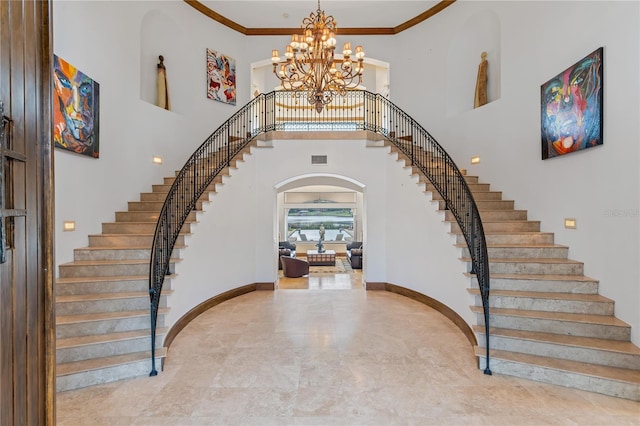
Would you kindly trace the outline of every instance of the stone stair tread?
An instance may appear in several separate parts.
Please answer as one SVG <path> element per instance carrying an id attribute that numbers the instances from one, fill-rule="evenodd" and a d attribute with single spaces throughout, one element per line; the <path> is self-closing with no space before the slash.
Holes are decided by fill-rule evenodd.
<path id="1" fill-rule="evenodd" d="M 129 237 L 133 238 L 138 237 L 145 237 L 145 238 L 149 237 L 153 238 L 155 233 L 102 233 L 100 234 L 89 234 L 87 238 L 92 238 L 101 237 L 112 238 Z M 191 232 L 185 232 L 181 231 L 179 236 L 191 236 L 194 234 Z M 122 224 L 122 222 L 110 222 L 113 223 L 117 223 Z M 97 246 L 100 247 L 108 247 L 106 246 Z M 128 247 L 127 245 L 122 247 Z"/>
<path id="2" fill-rule="evenodd" d="M 570 281 L 593 282 L 599 282 L 599 281 L 590 277 L 582 275 L 556 275 L 552 274 L 548 275 L 534 274 L 509 274 L 491 273 L 489 278 L 502 279 L 536 280 L 555 281 Z M 475 274 L 465 273 L 466 276 L 471 277 L 475 277 Z"/>
<path id="3" fill-rule="evenodd" d="M 473 191 L 472 192 L 473 194 L 478 193 L 489 193 L 487 192 L 494 193 L 502 193 L 502 191 L 489 189 L 490 190 L 485 190 L 479 189 L 481 190 Z M 434 193 L 439 195 L 435 189 L 428 189 L 429 192 L 434 192 Z M 473 177 L 478 177 L 476 176 L 470 176 Z M 469 176 L 467 175 L 462 175 L 465 176 Z M 423 182 L 421 183 L 425 183 L 427 182 Z M 495 200 L 498 201 L 500 200 Z"/>
<path id="4" fill-rule="evenodd" d="M 552 320 L 568 321 L 589 324 L 594 324 L 611 326 L 630 327 L 628 324 L 612 315 L 598 315 L 560 312 L 540 311 L 525 310 L 502 308 L 489 308 L 490 314 L 495 314 L 508 316 L 532 318 Z M 483 314 L 483 308 L 480 306 L 470 306 L 471 312 Z"/>
<path id="5" fill-rule="evenodd" d="M 503 212 L 507 211 L 512 212 L 528 212 L 528 210 L 516 209 L 503 209 L 487 208 L 483 208 L 479 207 L 478 210 L 481 212 L 489 213 L 494 212 Z M 514 201 L 512 200 L 476 200 L 476 203 L 481 202 L 503 202 Z M 445 208 L 440 210 L 438 211 L 445 212 L 450 210 Z M 502 221 L 504 220 L 495 219 L 492 221 Z M 524 219 L 521 219 L 518 221 L 528 221 Z M 519 219 L 511 220 L 508 221 L 517 221 Z M 441 200 L 433 200 L 439 202 L 443 200 Z"/>
<path id="6" fill-rule="evenodd" d="M 554 236 L 554 233 L 550 232 L 534 231 L 521 231 L 517 230 L 509 231 L 484 231 L 485 236 L 512 236 L 516 237 L 523 236 L 536 236 L 540 235 L 547 236 Z M 455 235 L 460 235 L 460 233 L 450 232 L 448 234 Z M 484 219 L 482 223 L 486 222 Z"/>
<path id="7" fill-rule="evenodd" d="M 153 222 L 120 222 L 115 221 L 111 222 L 103 222 L 103 224 L 120 224 L 118 225 L 126 224 L 131 225 L 140 224 L 144 224 L 146 225 L 150 223 L 155 223 Z M 122 235 L 124 234 L 116 234 L 110 233 L 112 234 L 101 233 L 103 234 L 91 234 L 94 235 L 106 236 L 109 235 Z M 139 234 L 141 233 L 129 234 L 128 233 L 124 235 L 152 235 L 154 234 Z M 198 223 L 198 221 L 185 221 L 185 223 Z M 180 232 L 181 235 L 184 235 L 184 232 Z"/>
<path id="8" fill-rule="evenodd" d="M 551 232 L 533 231 L 489 231 L 484 233 L 486 234 L 484 235 L 536 235 L 540 234 L 551 235 L 555 235 Z"/>
<path id="9" fill-rule="evenodd" d="M 135 275 L 129 276 L 119 276 L 115 277 L 111 276 L 73 277 L 64 277 L 56 278 L 56 284 L 69 283 L 81 283 L 90 281 L 91 282 L 95 282 L 114 281 L 114 277 L 119 281 L 148 280 L 149 276 Z"/>
<path id="10" fill-rule="evenodd" d="M 533 340 L 541 342 L 559 344 L 568 346 L 589 348 L 640 356 L 640 348 L 628 341 L 613 340 L 590 337 L 554 334 L 554 333 L 528 331 L 490 327 L 490 336 L 499 336 L 522 339 L 523 340 Z M 484 326 L 475 325 L 473 328 L 475 332 L 484 334 L 485 330 Z"/>
<path id="11" fill-rule="evenodd" d="M 150 329 L 144 329 L 140 330 L 121 332 L 97 334 L 76 337 L 60 338 L 56 339 L 56 348 L 61 349 L 81 346 L 91 344 L 102 343 L 122 340 L 126 340 L 150 336 Z M 168 331 L 168 327 L 158 327 L 156 330 L 156 335 L 164 335 Z"/>
<path id="12" fill-rule="evenodd" d="M 524 243 L 522 244 L 487 244 L 487 248 L 568 248 L 568 246 L 555 244 L 538 244 Z M 467 248 L 467 244 L 455 244 L 455 247 L 462 248 Z"/>
<path id="13" fill-rule="evenodd" d="M 63 376 L 87 371 L 98 370 L 104 368 L 116 366 L 144 360 L 145 359 L 150 359 L 151 355 L 151 351 L 145 351 L 115 356 L 98 358 L 81 361 L 59 364 L 56 365 L 56 376 Z M 156 357 L 165 357 L 167 352 L 166 348 L 158 348 L 155 353 Z"/>
<path id="14" fill-rule="evenodd" d="M 107 312 L 93 313 L 56 316 L 56 325 L 78 323 L 84 322 L 109 320 L 145 316 L 150 316 L 150 312 L 147 308 L 143 310 Z M 167 308 L 158 308 L 158 314 L 165 314 L 170 310 Z"/>
<path id="15" fill-rule="evenodd" d="M 568 360 L 512 352 L 499 350 L 491 350 L 490 357 L 516 362 L 557 370 L 599 378 L 628 383 L 640 384 L 640 370 L 636 370 L 613 367 Z M 485 356 L 485 349 L 475 346 L 476 356 Z"/>
<path id="16" fill-rule="evenodd" d="M 540 292 L 509 290 L 490 290 L 490 296 L 497 296 L 520 297 L 544 299 L 556 299 L 581 301 L 590 302 L 612 302 L 612 300 L 598 294 L 566 293 Z M 472 288 L 468 288 L 467 291 L 472 294 L 476 295 L 480 295 L 479 289 Z"/>
<path id="17" fill-rule="evenodd" d="M 59 265 L 62 266 L 87 266 L 98 265 L 102 266 L 107 265 L 128 265 L 149 264 L 149 259 L 125 259 L 123 260 L 76 260 Z M 171 258 L 170 262 L 178 262 L 182 259 L 175 258 Z"/>
<path id="18" fill-rule="evenodd" d="M 149 214 L 154 214 L 158 215 L 160 211 L 154 210 L 119 210 L 114 213 L 118 213 L 122 214 L 124 213 Z M 193 211 L 197 213 L 202 213 L 203 211 L 202 210 L 198 210 L 195 208 L 191 211 Z M 142 201 L 138 203 L 150 203 L 154 201 L 152 201 Z"/>
<path id="19" fill-rule="evenodd" d="M 104 250 L 112 251 L 121 250 L 151 250 L 151 246 L 86 246 L 75 250 L 97 251 Z M 173 249 L 184 249 L 188 246 L 184 245 L 175 244 Z"/>
<path id="20" fill-rule="evenodd" d="M 578 261 L 570 259 L 558 258 L 490 258 L 489 261 L 491 263 L 535 263 L 558 264 L 582 264 L 583 262 Z M 471 262 L 473 259 L 465 257 L 466 258 L 460 258 L 461 261 L 466 262 Z"/>
<path id="21" fill-rule="evenodd" d="M 124 235 L 131 237 L 139 236 L 142 237 L 154 236 L 154 233 L 129 233 L 125 234 L 115 233 L 101 233 L 99 234 L 89 234 L 90 237 L 120 237 Z M 182 233 L 181 231 L 181 235 L 191 235 L 191 233 Z M 111 223 L 118 223 L 116 222 L 108 222 Z"/>
<path id="22" fill-rule="evenodd" d="M 150 220 L 143 222 L 137 221 L 135 222 L 123 220 L 121 221 L 116 220 L 115 222 L 109 222 L 112 223 L 118 223 L 120 224 L 125 223 L 129 224 L 144 223 L 146 224 L 151 223 L 157 223 L 157 219 L 155 220 Z M 118 213 L 150 213 L 152 212 L 140 211 L 126 211 L 122 212 L 115 212 Z M 199 222 L 197 220 L 187 219 L 186 219 L 184 223 L 194 224 Z M 155 212 L 158 213 L 160 212 Z"/>
<path id="23" fill-rule="evenodd" d="M 120 292 L 118 293 L 93 293 L 74 295 L 62 295 L 56 296 L 56 301 L 63 303 L 67 303 L 81 301 L 99 300 L 112 299 L 123 299 L 137 297 L 149 297 L 149 292 Z M 172 290 L 167 289 L 162 292 L 163 295 L 171 294 Z"/>
<path id="24" fill-rule="evenodd" d="M 149 280 L 149 275 L 132 275 L 130 276 L 102 276 L 80 277 L 62 277 L 56 278 L 56 284 L 71 284 L 75 283 L 96 282 L 127 281 Z M 166 279 L 176 278 L 177 274 L 172 274 L 170 275 L 166 275 L 165 278 Z"/>
<path id="25" fill-rule="evenodd" d="M 570 259 L 558 258 L 490 258 L 489 263 L 535 263 L 558 264 L 582 264 L 583 262 L 578 261 Z M 471 258 L 462 258 L 459 260 L 466 262 L 472 262 Z"/>
<path id="26" fill-rule="evenodd" d="M 482 219 L 482 223 L 525 223 L 532 222 L 539 223 L 539 220 L 521 219 Z M 445 219 L 443 222 L 448 223 L 456 223 L 456 219 L 449 220 Z M 494 210 L 499 212 L 510 211 L 514 211 L 512 210 Z M 506 234 L 513 233 L 519 233 L 519 230 L 514 232 L 505 232 Z M 443 212 L 446 210 L 439 210 Z M 488 211 L 486 210 L 480 210 L 483 211 Z M 532 232 L 535 233 L 537 232 Z"/>

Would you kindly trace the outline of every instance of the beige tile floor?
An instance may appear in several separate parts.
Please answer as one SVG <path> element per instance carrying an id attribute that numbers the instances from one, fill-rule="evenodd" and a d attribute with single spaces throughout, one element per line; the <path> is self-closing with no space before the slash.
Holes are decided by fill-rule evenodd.
<path id="1" fill-rule="evenodd" d="M 500 375 L 486 376 L 479 371 L 469 342 L 453 324 L 434 310 L 404 297 L 385 292 L 367 292 L 362 289 L 360 272 L 344 274 L 320 274 L 298 279 L 281 279 L 276 292 L 254 292 L 220 304 L 198 317 L 177 336 L 169 350 L 163 372 L 153 379 L 147 377 L 60 393 L 57 397 L 58 425 L 468 425 L 640 425 L 640 403 Z"/>

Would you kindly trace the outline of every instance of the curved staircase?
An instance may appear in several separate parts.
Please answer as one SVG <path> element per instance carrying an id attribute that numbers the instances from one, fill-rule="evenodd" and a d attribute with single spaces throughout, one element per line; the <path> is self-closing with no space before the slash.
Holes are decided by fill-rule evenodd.
<path id="1" fill-rule="evenodd" d="M 340 120 L 352 122 L 363 121 L 355 127 L 369 131 L 377 141 L 382 136 L 391 150 L 412 172 L 441 211 L 462 253 L 461 260 L 471 266 L 469 244 L 458 224 L 484 229 L 476 238 L 474 250 L 483 251 L 485 238 L 492 285 L 488 313 L 484 313 L 482 301 L 488 294 L 488 278 L 481 293 L 476 275 L 468 274 L 473 287 L 468 290 L 476 302 L 470 309 L 478 315 L 475 330 L 479 346 L 475 348 L 481 370 L 485 368 L 485 314 L 491 323 L 491 371 L 640 401 L 640 349 L 630 342 L 630 326 L 613 316 L 613 301 L 598 295 L 598 281 L 583 276 L 583 263 L 568 259 L 568 248 L 554 243 L 554 234 L 540 232 L 540 221 L 529 220 L 526 210 L 516 210 L 514 200 L 502 200 L 502 194 L 472 176 L 462 176 L 445 152 L 413 119 L 382 97 L 363 91 L 363 100 Z M 129 212 L 116 212 L 116 222 L 103 224 L 103 234 L 89 237 L 89 247 L 75 251 L 75 261 L 60 266 L 60 278 L 57 282 L 58 391 L 147 374 L 151 353 L 143 349 L 151 347 L 148 280 L 150 276 L 149 259 L 157 220 L 174 178 L 170 177 L 161 185 L 153 185 L 153 192 L 141 194 L 140 201 L 129 203 Z M 273 93 L 254 99 L 216 131 L 210 140 L 220 144 L 203 144 L 187 168 L 178 173 L 182 191 L 179 197 L 197 199 L 196 181 L 206 182 L 218 170 L 216 165 L 228 163 L 205 190 L 183 225 L 174 228 L 178 237 L 174 246 L 157 248 L 168 263 L 158 262 L 158 284 L 151 296 L 158 299 L 157 335 L 164 334 L 163 321 L 172 273 L 182 248 L 199 211 L 225 175 L 257 144 L 256 135 L 279 129 L 276 101 Z M 442 188 L 451 192 L 449 201 L 459 216 L 457 221 L 425 172 Z M 487 256 L 474 253 L 479 274 L 486 271 Z M 156 340 L 156 359 L 161 360 L 164 355 L 160 338 Z M 207 151 L 211 146 L 219 146 L 218 151 Z M 474 222 L 465 222 L 471 214 Z M 232 136 L 246 133 L 246 137 Z"/>
<path id="2" fill-rule="evenodd" d="M 630 342 L 630 326 L 614 316 L 614 302 L 598 294 L 598 281 L 583 275 L 583 263 L 568 258 L 568 247 L 555 244 L 553 233 L 540 232 L 540 221 L 528 220 L 527 210 L 516 210 L 514 200 L 503 200 L 501 191 L 492 191 L 488 183 L 479 183 L 478 177 L 464 175 L 478 206 L 487 241 L 491 282 L 490 304 L 491 368 L 493 373 L 504 374 L 640 401 L 640 349 Z M 462 252 L 461 262 L 470 262 L 468 249 L 459 227 L 434 187 L 411 162 L 410 158 L 397 146 L 389 144 L 393 153 L 409 168 L 444 215 L 444 221 L 450 225 L 450 232 L 456 236 L 456 245 Z M 480 294 L 474 275 L 467 274 L 472 280 L 472 287 L 468 290 L 475 302 L 471 309 L 477 316 L 477 324 L 474 328 L 479 344 L 475 349 L 481 370 L 485 368 L 484 319 Z"/>
<path id="3" fill-rule="evenodd" d="M 165 177 L 162 184 L 152 185 L 152 192 L 140 193 L 140 201 L 128 202 L 128 212 L 115 212 L 115 222 L 102 223 L 102 234 L 89 236 L 89 246 L 74 250 L 74 261 L 59 265 L 59 277 L 56 281 L 56 377 L 56 391 L 64 391 L 148 374 L 150 357 L 149 272 L 150 252 L 159 212 L 175 177 Z M 164 326 L 164 315 L 168 312 L 167 297 L 170 293 L 175 263 L 180 261 L 180 250 L 186 247 L 185 238 L 191 233 L 191 224 L 195 223 L 204 203 L 208 203 L 222 181 L 222 176 L 228 176 L 246 154 L 250 154 L 250 146 L 239 153 L 211 184 L 196 204 L 195 210 L 191 212 L 177 240 L 170 264 L 170 273 L 165 280 L 165 287 L 160 304 L 156 344 L 156 360 L 161 363 L 166 354 L 161 342 L 167 330 Z"/>

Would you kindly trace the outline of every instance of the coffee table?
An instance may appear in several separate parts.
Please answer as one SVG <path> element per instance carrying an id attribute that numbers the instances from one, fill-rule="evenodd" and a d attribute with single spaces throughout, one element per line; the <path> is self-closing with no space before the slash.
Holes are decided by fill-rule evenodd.
<path id="1" fill-rule="evenodd" d="M 334 266 L 336 259 L 336 252 L 333 250 L 327 250 L 319 254 L 317 250 L 310 250 L 306 252 L 307 260 L 310 266 Z"/>

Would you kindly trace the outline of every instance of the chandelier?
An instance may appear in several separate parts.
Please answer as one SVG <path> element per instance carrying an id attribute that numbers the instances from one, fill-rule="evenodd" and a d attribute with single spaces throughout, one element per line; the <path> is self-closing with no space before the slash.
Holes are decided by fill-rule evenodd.
<path id="1" fill-rule="evenodd" d="M 338 95 L 345 96 L 347 89 L 354 88 L 362 82 L 364 51 L 360 45 L 355 48 L 355 60 L 351 59 L 352 52 L 350 43 L 344 43 L 342 60 L 335 60 L 334 55 L 336 43 L 335 35 L 337 31 L 336 21 L 333 16 L 326 16 L 324 11 L 320 10 L 320 0 L 316 12 L 303 19 L 301 26 L 302 34 L 293 34 L 290 43 L 286 48 L 283 61 L 281 61 L 278 50 L 272 50 L 273 72 L 281 81 L 284 89 L 299 92 L 306 92 L 308 102 L 313 105 L 318 113 Z"/>

